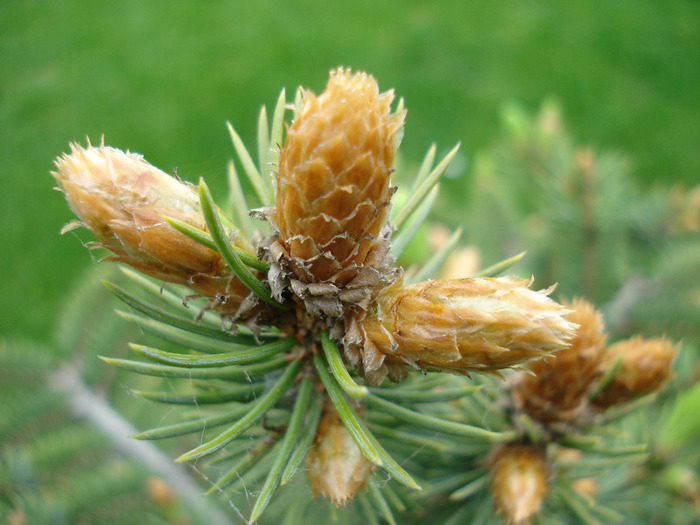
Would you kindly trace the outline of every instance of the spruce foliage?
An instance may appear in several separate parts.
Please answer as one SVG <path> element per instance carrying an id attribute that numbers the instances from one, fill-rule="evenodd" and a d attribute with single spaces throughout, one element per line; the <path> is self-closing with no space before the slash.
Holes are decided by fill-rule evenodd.
<path id="1" fill-rule="evenodd" d="M 535 117 L 512 105 L 504 108 L 504 138 L 476 158 L 461 242 L 475 246 L 489 266 L 466 274 L 475 284 L 507 272 L 535 276 L 540 284 L 560 283 L 554 294 L 571 308 L 580 333 L 530 365 L 517 361 L 490 368 L 483 364 L 450 370 L 444 358 L 391 361 L 390 352 L 378 357 L 347 334 L 375 319 L 386 289 L 420 282 L 465 264 L 459 232 L 447 237 L 394 282 L 389 253 L 397 259 L 425 223 L 437 196 L 437 185 L 456 149 L 436 164 L 432 148 L 412 178 L 398 172 L 395 180 L 415 179 L 411 191 L 389 216 L 397 231 L 360 239 L 379 251 L 376 276 L 368 279 L 363 263 L 342 269 L 364 279 L 353 294 L 327 279 L 297 283 L 305 268 L 289 247 L 304 251 L 293 234 L 276 257 L 277 232 L 273 177 L 284 135 L 285 96 L 282 92 L 269 121 L 265 109 L 260 113 L 257 163 L 229 125 L 240 172 L 229 163 L 229 199 L 215 200 L 203 180 L 192 206 L 201 208 L 202 223 L 196 226 L 181 217 L 163 217 L 177 234 L 214 252 L 216 271 L 198 282 L 168 278 L 183 268 L 154 262 L 98 237 L 118 258 L 150 277 L 128 270 L 108 277 L 107 288 L 121 301 L 114 316 L 108 295 L 92 275 L 67 304 L 56 335 L 60 356 L 27 342 L 4 342 L 0 355 L 8 387 L 2 424 L 3 473 L 0 508 L 12 523 L 122 523 L 222 522 L 300 523 L 312 516 L 319 522 L 409 523 L 427 519 L 445 523 L 539 522 L 544 523 L 695 523 L 700 501 L 697 363 L 698 335 L 698 207 L 693 191 L 636 188 L 625 158 L 578 146 L 566 132 L 559 109 L 549 101 Z M 605 358 L 623 343 L 636 348 L 635 340 L 654 345 L 656 358 Z M 144 461 L 144 453 L 162 459 L 160 450 L 193 468 L 167 471 L 160 460 Z M 268 207 L 256 213 L 273 221 L 259 224 L 245 213 L 253 201 Z M 487 295 L 476 311 L 485 317 L 512 305 L 483 306 L 495 300 Z M 132 425 L 141 448 L 125 445 L 120 431 Z M 391 121 L 391 142 L 404 110 L 400 101 Z M 518 284 L 527 300 L 552 301 Z M 124 426 L 107 425 L 99 415 L 110 413 Z M 680 335 L 685 339 L 670 373 L 669 367 Z M 96 412 L 79 408 L 84 398 L 93 399 Z M 302 114 L 301 91 L 294 102 L 295 118 Z M 548 327 L 566 332 L 563 322 L 552 319 Z M 469 347 L 459 357 L 467 360 L 478 354 Z M 387 359 L 385 368 L 373 365 L 376 358 Z M 488 329 L 505 330 L 502 319 Z"/>

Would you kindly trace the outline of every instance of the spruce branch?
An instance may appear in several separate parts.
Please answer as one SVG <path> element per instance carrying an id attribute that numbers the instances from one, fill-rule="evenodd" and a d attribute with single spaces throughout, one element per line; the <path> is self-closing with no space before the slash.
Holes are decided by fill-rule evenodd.
<path id="1" fill-rule="evenodd" d="M 229 194 L 222 211 L 203 179 L 197 189 L 158 170 L 136 155 L 104 146 L 72 147 L 72 153 L 57 160 L 56 178 L 78 218 L 112 254 L 108 257 L 148 276 L 130 273 L 132 288 L 106 285 L 131 310 L 118 314 L 165 344 L 134 342 L 129 345 L 144 361 L 103 356 L 104 361 L 140 375 L 163 378 L 167 387 L 132 389 L 138 396 L 163 403 L 196 407 L 196 415 L 181 413 L 187 420 L 136 433 L 143 440 L 200 435 L 176 461 L 219 472 L 210 490 L 230 499 L 260 483 L 249 522 L 274 511 L 278 490 L 305 469 L 312 494 L 321 494 L 338 507 L 348 504 L 370 522 L 399 522 L 399 515 L 422 516 L 421 504 L 455 521 L 469 514 L 491 516 L 494 507 L 510 523 L 529 523 L 553 497 L 584 520 L 616 516 L 614 511 L 571 492 L 575 483 L 549 476 L 563 471 L 560 448 L 639 461 L 647 449 L 637 443 L 608 443 L 605 416 L 666 384 L 677 345 L 661 340 L 635 340 L 608 346 L 600 314 L 584 300 L 561 304 L 552 298 L 554 287 L 530 290 L 533 280 L 497 276 L 522 260 L 524 252 L 496 263 L 469 278 L 430 279 L 456 248 L 462 230 L 446 237 L 446 244 L 406 274 L 394 263 L 425 223 L 437 198 L 440 181 L 459 145 L 434 166 L 436 147 L 429 148 L 404 204 L 391 212 L 392 175 L 406 113 L 401 100 L 393 111 L 394 91 L 380 92 L 374 77 L 340 68 L 332 72 L 324 92 L 296 91 L 293 122 L 285 127 L 286 94 L 280 93 L 270 123 L 264 106 L 258 116 L 257 154 L 252 156 L 231 124 L 227 125 L 243 177 L 228 163 Z M 536 154 L 529 166 L 534 184 L 493 196 L 503 207 L 503 220 L 542 210 L 554 244 L 576 230 L 583 250 L 572 279 L 593 296 L 607 280 L 601 278 L 604 250 L 621 235 L 628 223 L 611 225 L 600 204 L 620 191 L 618 162 L 562 141 L 549 151 L 550 139 L 529 146 Z M 569 258 L 550 245 L 535 258 L 545 276 Z M 519 210 L 517 189 L 537 190 L 535 209 Z M 647 371 L 641 354 L 654 354 L 654 371 Z M 250 213 L 265 222 L 252 221 L 247 207 L 255 201 L 264 207 Z M 442 497 L 446 508 L 436 510 L 435 497 Z M 156 280 L 181 288 L 163 290 Z M 535 128 L 540 139 L 552 131 Z M 200 304 L 199 313 L 188 310 L 189 304 Z M 537 249 L 540 240 L 524 235 Z"/>

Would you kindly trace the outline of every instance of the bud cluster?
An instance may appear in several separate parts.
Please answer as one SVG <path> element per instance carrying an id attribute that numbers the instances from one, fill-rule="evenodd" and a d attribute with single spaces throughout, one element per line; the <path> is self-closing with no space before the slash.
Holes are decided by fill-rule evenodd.
<path id="1" fill-rule="evenodd" d="M 261 418 L 289 388 L 312 392 L 326 401 L 314 442 L 307 456 L 308 474 L 313 490 L 341 506 L 364 487 L 374 465 L 382 466 L 408 486 L 418 486 L 379 446 L 343 401 L 343 394 L 332 395 L 335 378 L 325 378 L 320 362 L 336 370 L 348 364 L 367 382 L 376 386 L 387 377 L 398 382 L 412 369 L 468 375 L 473 372 L 494 373 L 567 348 L 582 320 L 566 318 L 572 311 L 549 298 L 552 289 L 530 290 L 531 281 L 511 277 L 432 280 L 404 286 L 401 270 L 393 265 L 390 222 L 391 174 L 406 111 L 392 111 L 393 91 L 380 93 L 374 77 L 340 68 L 332 72 L 326 89 L 319 96 L 304 90 L 278 158 L 275 204 L 261 212 L 272 224 L 272 232 L 258 243 L 239 235 L 232 239 L 204 184 L 198 195 L 190 185 L 155 168 L 136 155 L 104 146 L 81 148 L 73 144 L 71 154 L 58 159 L 55 176 L 78 220 L 96 236 L 98 245 L 113 252 L 108 259 L 124 263 L 156 279 L 185 286 L 207 299 L 224 318 L 272 327 L 265 343 L 243 337 L 244 351 L 236 348 L 217 356 L 177 354 L 134 345 L 147 358 L 173 366 L 214 367 L 233 362 L 255 363 L 266 359 L 257 354 L 287 351 L 283 365 L 286 371 L 274 379 L 278 386 L 266 392 L 248 414 Z M 523 477 L 547 478 L 539 455 L 505 449 L 494 461 L 494 487 L 519 487 Z M 212 454 L 247 429 L 237 422 L 219 437 L 178 458 L 187 462 Z M 498 507 L 517 516 L 530 516 L 546 492 L 545 483 L 509 510 L 504 500 Z M 301 402 L 290 418 L 289 427 L 299 430 L 306 415 Z M 342 344 L 344 361 L 335 347 L 337 362 L 328 357 L 328 345 Z M 207 342 L 198 347 L 204 354 L 213 347 Z M 401 210 L 409 218 L 415 208 Z M 598 374 L 596 363 L 587 375 Z M 248 263 L 238 260 L 241 250 Z M 252 512 L 256 517 L 266 503 Z M 426 196 L 417 192 L 416 203 Z M 145 370 L 139 363 L 131 369 Z"/>
<path id="2" fill-rule="evenodd" d="M 671 364 L 679 346 L 665 339 L 644 339 L 638 336 L 608 347 L 606 343 L 607 337 L 602 317 L 591 304 L 581 299 L 573 301 L 570 307 L 574 312 L 569 319 L 579 324 L 580 328 L 569 346 L 542 360 L 529 364 L 530 374 L 522 373 L 513 378 L 511 395 L 516 409 L 522 411 L 554 433 L 565 432 L 587 423 L 595 413 L 614 405 L 619 405 L 655 391 L 670 377 Z"/>
<path id="3" fill-rule="evenodd" d="M 508 523 L 530 523 L 539 511 L 549 489 L 550 480 L 557 472 L 555 460 L 547 459 L 548 443 L 570 443 L 562 438 L 580 435 L 585 427 L 595 422 L 595 416 L 610 407 L 623 404 L 658 390 L 671 375 L 671 364 L 679 346 L 664 339 L 646 339 L 635 337 L 609 347 L 602 315 L 588 302 L 577 298 L 569 306 L 573 312 L 567 319 L 580 325 L 568 346 L 528 365 L 529 371 L 515 374 L 509 378 L 510 398 L 508 403 L 513 410 L 512 419 L 514 426 L 521 428 L 521 442 L 496 447 L 490 456 L 491 490 L 495 505 Z M 582 478 L 571 483 L 571 488 L 589 498 L 595 497 L 597 485 L 594 479 Z M 580 451 L 564 447 L 556 447 L 557 456 L 578 464 L 582 455 Z M 523 429 L 525 415 L 528 427 Z"/>

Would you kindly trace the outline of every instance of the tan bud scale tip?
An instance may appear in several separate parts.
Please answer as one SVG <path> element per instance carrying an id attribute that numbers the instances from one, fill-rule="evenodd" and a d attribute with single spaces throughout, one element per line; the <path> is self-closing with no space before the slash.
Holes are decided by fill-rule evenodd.
<path id="1" fill-rule="evenodd" d="M 343 506 L 354 497 L 357 492 L 365 487 L 368 478 L 372 470 L 372 465 L 364 456 L 355 443 L 352 437 L 340 419 L 334 407 L 329 402 L 324 410 L 324 414 L 319 424 L 315 445 L 309 451 L 307 458 L 308 469 L 307 473 L 314 495 L 320 494 L 329 499 L 335 505 L 339 507 Z"/>
<path id="2" fill-rule="evenodd" d="M 384 361 L 393 362 L 401 361 L 419 368 L 467 373 L 471 371 L 493 371 L 514 366 L 547 353 L 562 349 L 574 335 L 577 325 L 564 318 L 570 311 L 548 297 L 549 290 L 533 291 L 528 288 L 529 281 L 515 278 L 471 278 L 447 281 L 429 281 L 404 287 L 397 284 L 386 290 L 377 298 L 376 305 L 357 326 L 362 335 L 364 369 L 372 369 L 382 364 L 375 354 L 381 353 Z"/>
<path id="3" fill-rule="evenodd" d="M 382 232 L 387 222 L 391 193 L 390 176 L 396 148 L 405 113 L 391 114 L 390 107 L 394 96 L 392 91 L 380 94 L 375 79 L 364 73 L 354 73 L 340 68 L 332 72 L 326 90 L 317 96 L 306 90 L 281 151 L 277 176 L 276 206 L 273 215 L 280 241 L 292 259 L 293 270 L 297 278 L 307 283 L 333 279 L 335 284 L 343 285 L 354 277 L 354 268 L 363 266 L 381 241 Z"/>
<path id="4" fill-rule="evenodd" d="M 578 331 L 567 347 L 556 352 L 550 357 L 530 363 L 528 367 L 533 374 L 523 374 L 521 381 L 513 393 L 517 404 L 538 421 L 560 421 L 569 420 L 576 417 L 576 410 L 587 398 L 587 394 L 600 374 L 600 368 L 605 352 L 606 337 L 602 314 L 596 310 L 593 305 L 582 299 L 576 299 L 568 306 L 573 312 L 566 319 L 579 325 Z"/>
<path id="5" fill-rule="evenodd" d="M 679 345 L 663 338 L 647 339 L 638 336 L 631 339 L 620 342 L 610 347 L 605 357 L 603 368 L 608 369 L 616 365 L 617 361 L 621 360 L 620 368 L 610 383 L 592 403 L 599 408 L 606 408 L 615 404 L 625 403 L 658 390 L 671 375 L 671 365 L 677 353 Z"/>
<path id="6" fill-rule="evenodd" d="M 167 174 L 148 163 L 140 155 L 105 146 L 83 148 L 76 144 L 71 144 L 71 152 L 55 160 L 58 171 L 53 173 L 70 206 L 84 226 L 94 234 L 100 245 L 114 253 L 109 259 L 125 263 L 150 276 L 168 282 L 186 285 L 205 296 L 223 295 L 227 297 L 227 310 L 235 310 L 248 291 L 240 281 L 229 279 L 226 265 L 218 253 L 205 247 L 177 231 L 164 220 L 163 216 L 172 217 L 202 230 L 207 230 L 197 194 L 193 187 Z"/>
<path id="7" fill-rule="evenodd" d="M 499 449 L 492 458 L 491 469 L 491 488 L 495 506 L 508 524 L 523 525 L 531 523 L 541 509 L 544 501 L 549 491 L 548 479 L 550 474 L 544 451 L 533 447 L 510 445 Z"/>

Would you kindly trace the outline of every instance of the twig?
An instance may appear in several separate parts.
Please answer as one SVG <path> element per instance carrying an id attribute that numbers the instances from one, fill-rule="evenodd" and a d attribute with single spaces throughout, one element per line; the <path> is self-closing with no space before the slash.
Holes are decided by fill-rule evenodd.
<path id="1" fill-rule="evenodd" d="M 136 433 L 136 429 L 99 396 L 90 390 L 73 368 L 65 366 L 49 375 L 49 385 L 55 391 L 67 396 L 70 409 L 74 414 L 91 422 L 105 433 L 120 451 L 136 460 L 147 468 L 167 481 L 185 505 L 206 523 L 228 525 L 232 523 L 229 518 L 210 501 L 206 501 L 201 497 L 202 489 L 188 476 L 183 467 L 175 464 L 163 453 L 150 443 L 132 439 L 128 436 Z"/>

